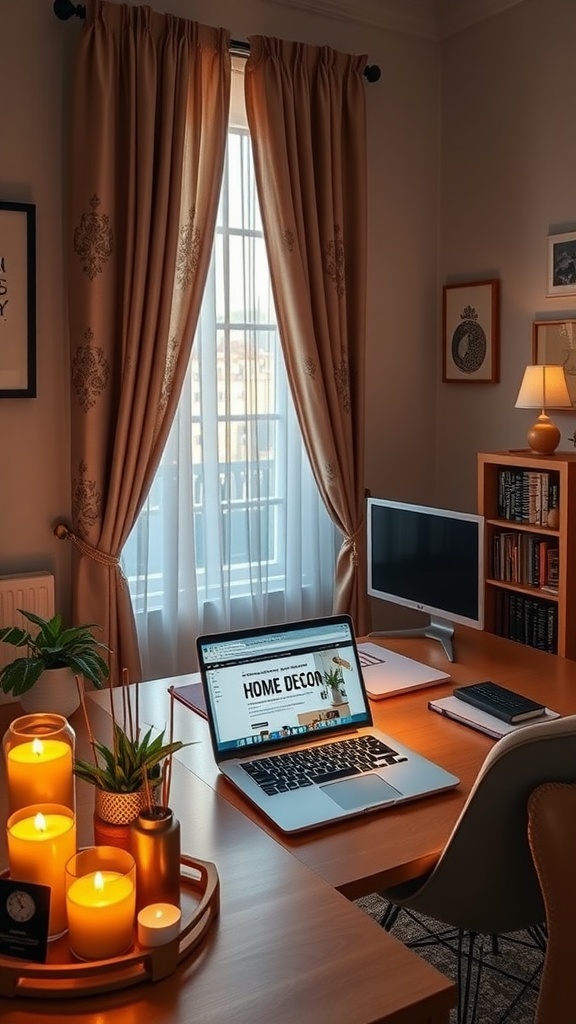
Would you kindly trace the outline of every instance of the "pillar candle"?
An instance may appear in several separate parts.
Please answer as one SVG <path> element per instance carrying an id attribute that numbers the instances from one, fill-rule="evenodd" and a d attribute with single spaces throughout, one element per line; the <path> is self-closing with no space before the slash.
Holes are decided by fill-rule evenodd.
<path id="1" fill-rule="evenodd" d="M 126 851 L 107 847 L 96 847 L 93 863 L 98 864 L 98 851 L 109 850 L 113 851 L 101 868 L 81 874 L 82 866 L 90 863 L 90 850 L 81 851 L 67 868 L 67 891 L 66 896 L 70 950 L 79 958 L 85 960 L 102 960 L 118 956 L 125 952 L 133 944 L 136 895 L 134 860 Z M 115 861 L 119 870 L 112 869 Z"/>
<path id="2" fill-rule="evenodd" d="M 73 810 L 54 804 L 41 804 L 20 809 L 9 817 L 7 825 L 7 836 L 10 879 L 51 886 L 49 924 L 49 937 L 54 937 L 63 933 L 67 926 L 65 883 L 65 866 L 76 850 L 76 828 Z"/>
<path id="3" fill-rule="evenodd" d="M 19 744 L 8 750 L 6 759 L 9 805 L 11 812 L 30 805 L 47 802 L 60 804 L 66 807 L 74 807 L 73 757 L 71 745 L 61 740 L 36 737 L 30 741 Z"/>
<path id="4" fill-rule="evenodd" d="M 168 943 L 179 937 L 181 920 L 181 912 L 179 908 L 171 904 L 163 903 L 155 903 L 143 908 L 138 914 L 138 940 L 141 945 L 147 947 L 157 947 Z"/>

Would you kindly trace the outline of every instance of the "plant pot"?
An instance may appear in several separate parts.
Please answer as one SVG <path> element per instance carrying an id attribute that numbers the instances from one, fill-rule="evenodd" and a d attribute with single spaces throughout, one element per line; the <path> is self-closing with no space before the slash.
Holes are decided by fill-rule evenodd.
<path id="1" fill-rule="evenodd" d="M 53 713 L 68 717 L 78 708 L 80 701 L 75 675 L 71 669 L 66 667 L 57 669 L 46 669 L 31 689 L 22 694 L 19 698 L 22 708 L 28 713 Z"/>
<path id="2" fill-rule="evenodd" d="M 140 813 L 146 807 L 146 795 L 144 789 L 134 792 L 109 792 L 95 787 L 94 837 L 96 845 L 111 845 L 130 850 L 130 823 L 137 819 Z M 151 788 L 152 803 L 157 805 L 160 788 L 157 784 Z"/>

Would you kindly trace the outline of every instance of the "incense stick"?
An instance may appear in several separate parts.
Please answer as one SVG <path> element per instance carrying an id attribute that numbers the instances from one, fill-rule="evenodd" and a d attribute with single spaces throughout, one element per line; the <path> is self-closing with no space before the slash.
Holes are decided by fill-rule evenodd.
<path id="1" fill-rule="evenodd" d="M 167 760 L 166 771 L 163 778 L 163 783 L 162 802 L 164 807 L 169 807 L 170 792 L 172 772 L 172 753 L 169 753 Z M 174 723 L 174 698 L 172 692 L 170 695 L 170 708 L 169 731 L 169 743 L 173 743 Z"/>
<path id="2" fill-rule="evenodd" d="M 98 761 L 95 740 L 92 732 L 85 701 L 84 688 L 79 676 L 76 674 L 75 679 L 86 726 L 87 732 L 93 755 L 95 765 L 98 766 Z"/>

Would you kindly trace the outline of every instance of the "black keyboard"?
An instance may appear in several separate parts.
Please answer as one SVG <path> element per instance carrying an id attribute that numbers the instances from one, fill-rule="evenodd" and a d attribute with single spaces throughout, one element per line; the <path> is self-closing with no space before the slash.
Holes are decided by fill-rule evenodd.
<path id="1" fill-rule="evenodd" d="M 406 756 L 397 752 L 373 735 L 363 735 L 310 748 L 272 755 L 243 763 L 242 767 L 267 795 L 271 795 L 358 775 L 408 760 Z"/>

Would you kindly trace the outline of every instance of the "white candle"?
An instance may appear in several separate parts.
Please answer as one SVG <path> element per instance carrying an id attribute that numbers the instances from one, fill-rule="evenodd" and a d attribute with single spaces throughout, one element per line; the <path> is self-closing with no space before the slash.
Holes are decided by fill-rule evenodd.
<path id="1" fill-rule="evenodd" d="M 138 941 L 141 946 L 150 947 L 157 947 L 168 943 L 179 937 L 180 932 L 181 916 L 181 910 L 172 904 L 164 903 L 156 903 L 144 907 L 138 914 Z"/>
<path id="2" fill-rule="evenodd" d="M 8 855 L 11 879 L 51 886 L 49 924 L 49 936 L 53 937 L 65 931 L 67 926 L 65 887 L 65 869 L 67 861 L 76 853 L 76 827 L 72 810 L 54 804 L 41 804 L 21 809 L 8 818 L 7 829 Z"/>

